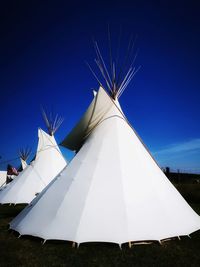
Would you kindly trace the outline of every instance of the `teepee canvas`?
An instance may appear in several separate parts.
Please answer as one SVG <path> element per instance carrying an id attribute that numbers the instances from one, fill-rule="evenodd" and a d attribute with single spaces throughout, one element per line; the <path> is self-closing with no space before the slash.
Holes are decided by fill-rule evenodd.
<path id="1" fill-rule="evenodd" d="M 63 171 L 38 197 L 11 222 L 10 227 L 23 235 L 31 235 L 40 237 L 44 239 L 56 239 L 73 241 L 78 243 L 87 242 L 112 242 L 120 244 L 131 241 L 152 240 L 160 240 L 176 236 L 188 235 L 200 228 L 200 219 L 165 176 L 138 137 L 134 130 L 129 124 L 121 109 L 118 100 L 113 100 L 101 87 L 96 96 L 81 120 L 62 143 L 67 147 L 78 152 L 72 161 Z"/>
<path id="2" fill-rule="evenodd" d="M 1 189 L 0 194 L 0 204 L 11 203 L 17 204 L 20 203 L 30 203 L 34 197 L 44 189 L 63 169 L 66 165 L 66 162 L 59 148 L 53 135 L 54 132 L 49 130 L 49 135 L 40 128 L 38 130 L 38 145 L 36 155 L 34 160 L 10 183 Z M 51 127 L 47 129 L 52 129 Z"/>

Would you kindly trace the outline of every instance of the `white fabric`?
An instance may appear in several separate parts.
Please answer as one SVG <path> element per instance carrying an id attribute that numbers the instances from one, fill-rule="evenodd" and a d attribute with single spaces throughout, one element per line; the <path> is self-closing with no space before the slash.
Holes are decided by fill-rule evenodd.
<path id="1" fill-rule="evenodd" d="M 7 172 L 8 171 L 0 171 L 0 187 L 4 186 L 6 184 Z"/>
<path id="2" fill-rule="evenodd" d="M 104 100 L 110 102 L 109 109 L 105 106 L 107 112 L 98 122 L 75 157 L 56 179 L 26 208 L 10 223 L 10 227 L 23 235 L 32 235 L 46 239 L 56 239 L 74 241 L 78 243 L 95 241 L 104 242 L 124 243 L 129 241 L 156 240 L 185 235 L 200 229 L 200 219 L 165 176 L 142 144 L 133 130 L 127 123 L 120 109 L 119 103 L 114 103 L 103 89 L 99 89 L 97 96 L 97 106 L 104 106 Z M 96 114 L 94 110 L 94 119 Z"/>
<path id="3" fill-rule="evenodd" d="M 39 129 L 38 134 L 39 139 L 36 156 L 35 160 L 29 165 L 10 183 L 1 189 L 0 194 L 0 203 L 30 203 L 37 193 L 40 193 L 63 169 L 66 165 L 66 162 L 55 140 L 54 136 L 51 136 L 44 132 L 43 130 Z"/>

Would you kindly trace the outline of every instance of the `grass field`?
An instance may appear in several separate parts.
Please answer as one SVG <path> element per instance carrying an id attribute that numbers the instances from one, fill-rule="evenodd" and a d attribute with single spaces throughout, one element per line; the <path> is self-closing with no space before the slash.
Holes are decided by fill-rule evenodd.
<path id="1" fill-rule="evenodd" d="M 72 244 L 68 242 L 54 241 L 47 241 L 43 246 L 40 239 L 26 236 L 18 238 L 16 233 L 8 231 L 8 224 L 24 206 L 0 206 L 0 267 L 9 266 L 15 267 L 16 266 L 26 267 L 31 266 L 74 266 L 72 267 L 81 266 L 144 266 L 146 267 L 151 266 L 162 267 L 181 266 L 196 267 L 200 266 L 200 230 L 190 236 L 193 238 L 183 237 L 180 241 L 177 239 L 166 242 L 161 245 L 158 242 L 150 245 L 136 245 L 129 249 L 127 244 L 124 244 L 121 251 L 118 245 L 105 243 L 93 243 L 81 244 L 78 249 L 72 248 Z M 179 190 L 189 198 L 196 201 L 190 205 L 200 214 L 200 192 L 196 189 L 200 185 L 185 185 L 183 186 L 179 185 Z"/>

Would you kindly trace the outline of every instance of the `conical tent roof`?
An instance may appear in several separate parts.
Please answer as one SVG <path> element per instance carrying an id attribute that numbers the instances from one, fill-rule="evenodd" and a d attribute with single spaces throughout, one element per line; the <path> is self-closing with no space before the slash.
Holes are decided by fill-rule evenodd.
<path id="1" fill-rule="evenodd" d="M 160 240 L 176 236 L 188 235 L 200 228 L 200 218 L 191 208 L 162 172 L 126 120 L 117 101 L 112 100 L 101 87 L 91 106 L 92 111 L 89 120 L 87 114 L 80 120 L 84 134 L 78 135 L 71 141 L 71 134 L 63 141 L 68 147 L 72 145 L 79 150 L 77 154 L 67 167 L 62 172 L 40 195 L 11 222 L 10 227 L 23 235 L 31 235 L 40 237 L 44 239 L 56 239 L 72 241 L 79 243 L 92 241 L 122 243 L 130 241 L 153 240 Z M 80 129 L 78 124 L 72 131 L 76 131 Z M 86 140 L 82 136 L 87 136 Z"/>
<path id="2" fill-rule="evenodd" d="M 0 203 L 30 203 L 34 197 L 44 189 L 63 169 L 66 165 L 66 162 L 55 140 L 54 136 L 51 136 L 39 128 L 38 133 L 39 140 L 35 160 L 29 165 L 10 183 L 3 188 L 0 192 Z"/>

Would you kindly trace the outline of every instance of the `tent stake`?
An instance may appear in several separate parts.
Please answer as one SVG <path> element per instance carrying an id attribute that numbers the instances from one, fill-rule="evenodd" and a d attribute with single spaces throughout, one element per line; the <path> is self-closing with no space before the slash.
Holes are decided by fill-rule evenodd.
<path id="1" fill-rule="evenodd" d="M 45 238 L 42 243 L 43 246 L 46 242 Z"/>

